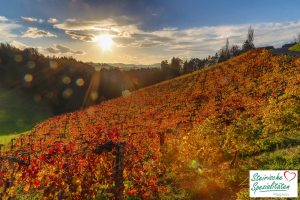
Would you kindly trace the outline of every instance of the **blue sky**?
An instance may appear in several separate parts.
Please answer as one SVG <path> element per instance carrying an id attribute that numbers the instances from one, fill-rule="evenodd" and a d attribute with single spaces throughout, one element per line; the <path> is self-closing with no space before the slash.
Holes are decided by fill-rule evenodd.
<path id="1" fill-rule="evenodd" d="M 98 62 L 151 63 L 159 62 L 163 59 L 168 59 L 173 56 L 178 56 L 182 58 L 201 57 L 213 54 L 225 44 L 225 39 L 229 38 L 230 43 L 241 45 L 247 33 L 247 28 L 251 25 L 255 30 L 255 46 L 272 45 L 279 46 L 286 42 L 292 41 L 300 31 L 300 1 L 292 0 L 189 0 L 82 0 L 0 0 L 0 41 L 10 43 L 20 48 L 35 47 L 43 54 L 61 56 L 72 56 L 80 60 Z M 97 39 L 101 35 L 108 35 L 112 40 L 112 46 L 110 51 L 104 51 Z"/>

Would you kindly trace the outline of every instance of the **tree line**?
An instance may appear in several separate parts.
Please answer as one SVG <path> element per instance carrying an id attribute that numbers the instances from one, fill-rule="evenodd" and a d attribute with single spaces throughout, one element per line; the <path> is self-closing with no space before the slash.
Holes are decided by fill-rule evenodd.
<path id="1" fill-rule="evenodd" d="M 87 107 L 105 100 L 121 96 L 124 90 L 134 90 L 157 83 L 166 79 L 167 77 L 160 68 L 145 68 L 125 70 L 115 67 L 107 67 L 98 70 L 88 64 L 69 57 L 47 57 L 39 53 L 36 49 L 30 48 L 22 50 L 16 48 L 8 44 L 0 44 L 0 86 L 11 90 L 15 88 L 20 88 L 33 98 L 37 102 L 46 102 L 52 109 L 54 114 L 59 114 Z"/>
<path id="2" fill-rule="evenodd" d="M 202 68 L 222 62 L 223 62 L 242 53 L 246 52 L 255 48 L 254 41 L 254 29 L 250 26 L 248 30 L 247 37 L 242 46 L 242 47 L 237 46 L 239 45 L 234 45 L 230 46 L 229 44 L 229 40 L 227 39 L 224 47 L 219 50 L 214 56 L 209 56 L 205 58 L 201 59 L 197 58 L 192 58 L 188 60 L 183 60 L 177 57 L 173 57 L 170 62 L 170 63 L 166 60 L 161 61 L 161 67 L 163 71 L 167 74 L 167 77 L 173 77 L 177 76 L 181 74 L 185 74 L 202 69 Z"/>

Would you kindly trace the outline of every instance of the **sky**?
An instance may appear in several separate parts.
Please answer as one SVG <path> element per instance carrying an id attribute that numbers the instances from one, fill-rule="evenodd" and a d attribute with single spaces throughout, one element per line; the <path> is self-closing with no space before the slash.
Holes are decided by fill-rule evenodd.
<path id="1" fill-rule="evenodd" d="M 37 48 L 40 53 L 51 56 L 71 56 L 84 62 L 150 64 L 157 63 L 174 56 L 186 59 L 194 57 L 203 58 L 209 55 L 213 55 L 223 46 L 228 38 L 231 45 L 241 45 L 246 38 L 248 27 L 254 28 L 254 45 L 259 46 L 271 45 L 278 47 L 285 43 L 292 42 L 300 31 L 300 0 L 294 0 L 8 0 L 0 0 L 0 42 L 10 44 L 22 49 L 30 47 Z"/>

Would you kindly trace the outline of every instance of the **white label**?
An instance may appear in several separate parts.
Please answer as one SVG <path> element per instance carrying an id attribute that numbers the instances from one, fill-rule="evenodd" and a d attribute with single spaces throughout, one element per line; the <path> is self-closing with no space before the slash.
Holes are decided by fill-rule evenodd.
<path id="1" fill-rule="evenodd" d="M 275 197 L 279 198 L 284 197 L 298 197 L 298 171 L 296 170 L 250 170 L 249 178 L 250 182 L 250 197 Z"/>

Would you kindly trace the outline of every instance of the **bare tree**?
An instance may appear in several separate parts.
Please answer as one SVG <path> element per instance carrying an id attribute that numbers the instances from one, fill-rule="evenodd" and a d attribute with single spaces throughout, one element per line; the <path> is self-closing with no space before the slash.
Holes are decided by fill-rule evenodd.
<path id="1" fill-rule="evenodd" d="M 235 56 L 239 55 L 241 51 L 239 46 L 235 45 L 233 45 L 230 50 L 230 54 L 231 56 Z"/>
<path id="2" fill-rule="evenodd" d="M 219 58 L 218 62 L 222 62 L 227 60 L 231 57 L 230 56 L 229 41 L 227 37 L 225 46 L 221 49 L 219 51 Z"/>
<path id="3" fill-rule="evenodd" d="M 300 34 L 299 32 L 296 38 L 296 43 L 300 43 Z"/>
<path id="4" fill-rule="evenodd" d="M 247 38 L 243 45 L 242 50 L 244 51 L 248 51 L 255 48 L 253 41 L 254 41 L 254 29 L 250 26 L 248 30 Z"/>

